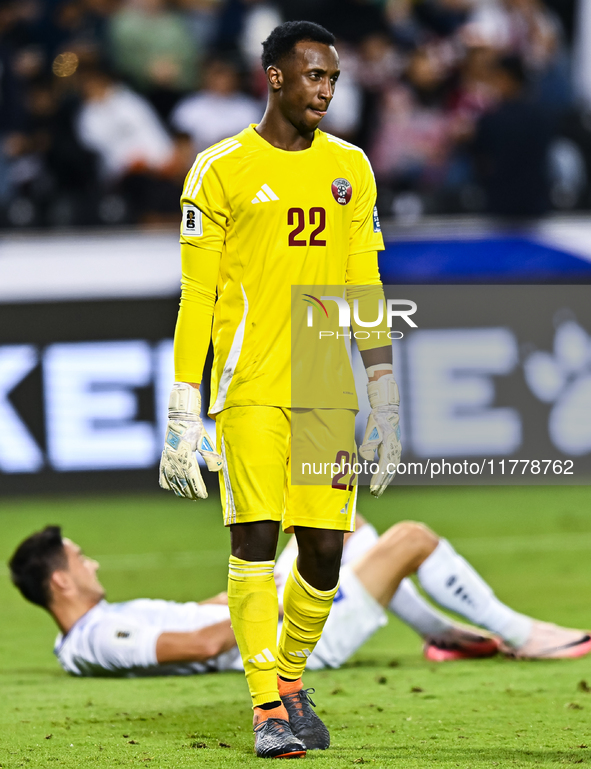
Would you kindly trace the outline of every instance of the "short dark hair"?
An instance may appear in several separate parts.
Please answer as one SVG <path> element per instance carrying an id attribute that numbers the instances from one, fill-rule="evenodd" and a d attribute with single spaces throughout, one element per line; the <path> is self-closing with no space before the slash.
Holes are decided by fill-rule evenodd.
<path id="1" fill-rule="evenodd" d="M 20 544 L 9 561 L 9 565 L 12 581 L 26 599 L 35 604 L 47 609 L 51 600 L 50 585 L 50 579 L 53 572 L 59 569 L 67 569 L 68 564 L 60 526 L 48 526 L 41 531 L 34 533 Z"/>
<path id="2" fill-rule="evenodd" d="M 274 29 L 263 43 L 262 65 L 265 72 L 271 65 L 277 65 L 283 57 L 291 53 L 297 43 L 303 41 L 317 42 L 330 46 L 334 45 L 335 41 L 334 35 L 322 26 L 313 22 L 303 21 L 289 21 L 278 26 Z"/>

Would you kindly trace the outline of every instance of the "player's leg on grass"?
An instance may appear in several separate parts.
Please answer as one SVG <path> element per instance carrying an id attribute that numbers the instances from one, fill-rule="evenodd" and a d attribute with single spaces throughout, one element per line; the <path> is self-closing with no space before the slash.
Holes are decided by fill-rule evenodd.
<path id="1" fill-rule="evenodd" d="M 283 623 L 278 649 L 279 691 L 288 710 L 294 732 L 303 739 L 308 749 L 327 749 L 330 742 L 328 730 L 312 710 L 308 692 L 303 688 L 302 677 L 307 661 L 320 639 L 338 588 L 344 533 L 354 528 L 356 489 L 352 484 L 351 470 L 343 484 L 332 487 L 332 460 L 343 450 L 348 449 L 349 456 L 355 451 L 354 436 L 354 412 L 346 409 L 292 409 L 291 416 L 290 482 L 287 491 L 287 503 L 283 523 L 285 530 L 293 528 L 298 545 L 297 558 L 292 561 L 283 592 Z M 305 461 L 319 462 L 326 470 L 317 479 L 317 484 L 297 474 Z"/>
<path id="2" fill-rule="evenodd" d="M 423 638 L 438 641 L 448 645 L 451 637 L 456 640 L 457 632 L 461 629 L 452 619 L 438 611 L 420 595 L 410 578 L 404 577 L 400 582 L 398 588 L 387 605 L 388 609 Z M 352 563 L 366 553 L 375 546 L 379 539 L 378 533 L 374 526 L 370 524 L 358 513 L 355 532 L 346 535 L 342 562 L 343 566 Z M 474 633 L 469 633 L 470 641 L 487 640 Z M 422 546 L 418 541 L 419 537 L 415 536 L 410 539 L 411 544 Z M 276 572 L 281 566 L 282 553 L 277 565 Z M 428 529 L 425 535 L 429 534 Z"/>
<path id="3" fill-rule="evenodd" d="M 343 543 L 343 532 L 297 526 L 295 532 L 299 551 L 286 582 L 283 597 L 284 616 L 278 652 L 279 692 L 290 716 L 290 722 L 296 734 L 303 739 L 308 749 L 328 749 L 330 742 L 329 732 L 311 708 L 312 703 L 308 691 L 303 688 L 302 677 L 307 661 L 319 641 L 337 591 Z"/>
<path id="4" fill-rule="evenodd" d="M 484 627 L 502 639 L 501 649 L 504 653 L 523 658 L 558 658 L 580 656 L 591 652 L 591 637 L 583 631 L 559 627 L 550 623 L 540 622 L 513 610 L 498 599 L 491 588 L 463 557 L 457 554 L 448 541 L 441 539 L 432 554 L 422 563 L 417 572 L 420 584 L 430 596 L 442 606 L 460 614 L 473 623 Z"/>
<path id="5" fill-rule="evenodd" d="M 417 571 L 421 564 L 431 555 L 438 545 L 438 537 L 424 525 L 411 522 L 404 522 L 395 525 L 377 539 L 374 545 L 351 564 L 352 570 L 372 597 L 385 607 L 389 605 L 404 578 Z"/>
<path id="6" fill-rule="evenodd" d="M 276 677 L 276 644 L 278 612 L 277 592 L 273 576 L 274 559 L 279 532 L 279 523 L 275 521 L 260 521 L 249 523 L 238 523 L 231 526 L 231 555 L 229 564 L 228 601 L 233 627 L 244 664 L 246 677 L 254 706 L 269 709 L 280 706 Z"/>
<path id="7" fill-rule="evenodd" d="M 409 563 L 418 558 L 417 577 L 422 587 L 438 604 L 463 616 L 474 624 L 482 626 L 502 639 L 501 651 L 522 658 L 581 656 L 591 651 L 591 638 L 584 632 L 535 621 L 503 604 L 494 594 L 492 589 L 463 557 L 457 554 L 449 542 L 438 537 L 421 524 L 406 522 L 393 526 L 354 568 L 361 571 L 360 579 L 372 595 L 382 602 L 396 580 L 398 570 L 408 568 Z M 491 639 L 475 638 L 473 633 L 452 623 L 450 630 L 433 628 L 429 631 L 423 624 L 437 618 L 429 616 L 429 608 L 408 580 L 404 580 L 387 606 L 426 637 L 426 657 L 438 661 L 473 656 L 487 656 L 497 650 Z M 402 554 L 402 566 L 397 568 L 394 564 Z"/>
<path id="8" fill-rule="evenodd" d="M 298 544 L 298 553 L 286 582 L 283 598 L 284 617 L 278 652 L 278 671 L 280 678 L 280 692 L 287 693 L 302 688 L 300 679 L 304 671 L 307 659 L 313 651 L 320 637 L 338 587 L 344 532 L 295 526 L 295 534 Z"/>
<path id="9" fill-rule="evenodd" d="M 277 638 L 278 606 L 277 591 L 273 576 L 278 533 L 284 505 L 287 460 L 289 448 L 289 419 L 281 408 L 252 406 L 226 408 L 217 417 L 218 450 L 224 459 L 220 484 L 224 521 L 231 529 L 231 551 L 228 581 L 228 606 L 252 701 L 256 753 L 263 758 L 305 754 L 305 745 L 291 733 L 287 712 L 280 699 L 277 680 Z M 257 435 L 257 449 L 253 452 L 252 435 Z"/>
<path id="10" fill-rule="evenodd" d="M 327 749 L 331 743 L 328 730 L 312 709 L 309 691 L 303 688 L 302 677 L 307 661 L 320 639 L 337 590 L 343 543 L 343 531 L 326 530 L 295 526 L 295 534 L 298 544 L 298 557 L 293 561 L 283 594 L 284 616 L 278 652 L 279 692 L 289 714 L 292 727 L 310 750 Z"/>
<path id="11" fill-rule="evenodd" d="M 498 641 L 459 624 L 433 607 L 419 592 L 410 578 L 404 577 L 386 608 L 408 625 L 425 641 L 424 652 L 427 658 L 439 661 L 491 656 L 498 651 Z M 380 540 L 377 531 L 358 514 L 356 532 L 346 539 L 343 557 L 343 565 L 349 564 L 370 550 Z M 395 525 L 394 529 L 400 534 L 402 530 L 395 527 L 407 527 L 407 537 L 403 540 L 409 548 L 409 557 L 413 558 L 414 548 L 424 549 L 427 544 L 423 540 L 429 538 L 432 546 L 438 539 L 427 527 L 423 526 L 413 531 L 411 527 L 421 525 L 408 522 Z"/>
<path id="12" fill-rule="evenodd" d="M 228 602 L 237 643 L 240 650 L 253 703 L 256 752 L 259 757 L 281 757 L 305 755 L 305 747 L 299 740 L 295 739 L 289 728 L 287 711 L 281 701 L 278 689 L 276 659 L 278 607 L 277 591 L 273 576 L 274 561 L 279 531 L 279 523 L 274 520 L 231 525 L 231 539 L 232 555 L 230 559 L 228 587 Z"/>
<path id="13" fill-rule="evenodd" d="M 531 619 L 513 610 L 498 599 L 491 588 L 465 559 L 461 557 L 445 539 L 440 539 L 433 551 L 420 565 L 417 570 L 417 576 L 422 587 L 438 604 L 465 617 L 474 624 L 479 625 L 500 636 L 513 646 L 520 646 L 527 638 L 531 628 Z"/>
<path id="14" fill-rule="evenodd" d="M 379 538 L 373 527 L 367 524 L 353 536 L 345 551 L 347 560 L 351 560 L 353 571 L 370 595 L 416 631 L 425 641 L 425 649 L 432 658 L 436 651 L 440 660 L 490 656 L 497 652 L 498 642 L 462 626 L 434 609 L 418 592 L 408 575 L 416 572 L 432 555 L 437 549 L 439 542 L 437 535 L 424 525 L 413 522 L 402 522 L 395 525 Z"/>
<path id="15" fill-rule="evenodd" d="M 532 621 L 507 607 L 496 598 L 492 590 L 462 557 L 457 554 L 446 540 L 439 539 L 436 534 L 422 524 L 411 522 L 402 522 L 389 529 L 368 552 L 352 565 L 353 571 L 370 594 L 384 606 L 390 606 L 403 578 L 416 572 L 420 583 L 427 593 L 442 606 L 460 614 L 475 624 L 482 625 L 493 632 L 509 638 L 526 638 Z M 406 600 L 396 600 L 393 605 L 399 609 L 403 604 L 416 599 L 407 582 L 404 588 Z"/>

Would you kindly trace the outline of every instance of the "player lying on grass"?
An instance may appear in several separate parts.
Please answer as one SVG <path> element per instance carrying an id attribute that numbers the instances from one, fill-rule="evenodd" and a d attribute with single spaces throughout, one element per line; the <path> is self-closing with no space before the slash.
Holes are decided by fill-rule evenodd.
<path id="1" fill-rule="evenodd" d="M 451 546 L 421 523 L 399 522 L 379 538 L 375 528 L 360 519 L 357 531 L 346 538 L 338 593 L 322 637 L 308 661 L 309 668 L 339 667 L 387 620 L 385 609 L 389 609 L 424 638 L 426 658 L 437 661 L 490 656 L 499 651 L 518 658 L 560 658 L 581 656 L 591 651 L 591 638 L 585 633 L 530 619 L 501 603 L 487 584 Z M 116 675 L 123 676 L 200 673 L 224 670 L 243 670 L 230 622 L 225 593 L 201 603 L 140 599 L 122 603 L 109 603 L 104 600 L 105 592 L 96 575 L 99 563 L 85 556 L 77 545 L 61 536 L 60 527 L 50 526 L 21 543 L 10 561 L 12 579 L 25 598 L 47 609 L 61 630 L 54 651 L 65 671 L 82 676 Z M 444 608 L 455 611 L 494 634 L 492 638 L 460 625 L 438 612 L 421 597 L 407 575 L 415 573 L 426 592 Z M 275 571 L 280 597 L 297 552 L 293 538 L 280 556 Z"/>

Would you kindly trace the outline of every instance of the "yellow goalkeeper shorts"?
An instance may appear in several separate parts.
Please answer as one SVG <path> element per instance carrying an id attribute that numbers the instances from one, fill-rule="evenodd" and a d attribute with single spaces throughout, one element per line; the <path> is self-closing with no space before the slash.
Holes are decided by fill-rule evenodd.
<path id="1" fill-rule="evenodd" d="M 355 411 L 342 409 L 288 409 L 277 407 L 252 405 L 231 407 L 223 410 L 216 417 L 217 448 L 223 459 L 220 486 L 225 525 L 266 520 L 281 521 L 284 531 L 292 531 L 293 525 L 335 530 L 355 531 L 356 478 L 354 471 L 356 452 L 354 432 Z"/>

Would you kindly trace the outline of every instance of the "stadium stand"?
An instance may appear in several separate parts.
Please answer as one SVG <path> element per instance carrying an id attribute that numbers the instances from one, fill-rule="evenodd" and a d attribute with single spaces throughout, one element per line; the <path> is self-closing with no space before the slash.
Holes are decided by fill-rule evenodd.
<path id="1" fill-rule="evenodd" d="M 265 82 L 259 60 L 260 42 L 279 21 L 303 17 L 322 23 L 338 35 L 343 74 L 325 129 L 364 147 L 379 178 L 379 213 L 404 221 L 428 214 L 494 214 L 506 216 L 538 216 L 547 212 L 587 210 L 591 205 L 591 124 L 585 107 L 573 95 L 571 71 L 575 0 L 372 0 L 259 1 L 245 0 L 7 0 L 0 9 L 0 227 L 14 228 L 163 223 L 175 220 L 183 177 L 200 145 L 235 120 L 262 112 Z M 101 141 L 101 117 L 116 110 L 115 137 L 122 146 L 105 149 Z M 506 189 L 508 172 L 522 178 L 521 194 L 499 197 L 499 189 Z M 212 126 L 186 128 L 192 111 L 199 123 L 208 107 L 212 113 Z M 511 146 L 501 158 L 498 146 Z M 520 132 L 511 129 L 519 116 Z"/>

